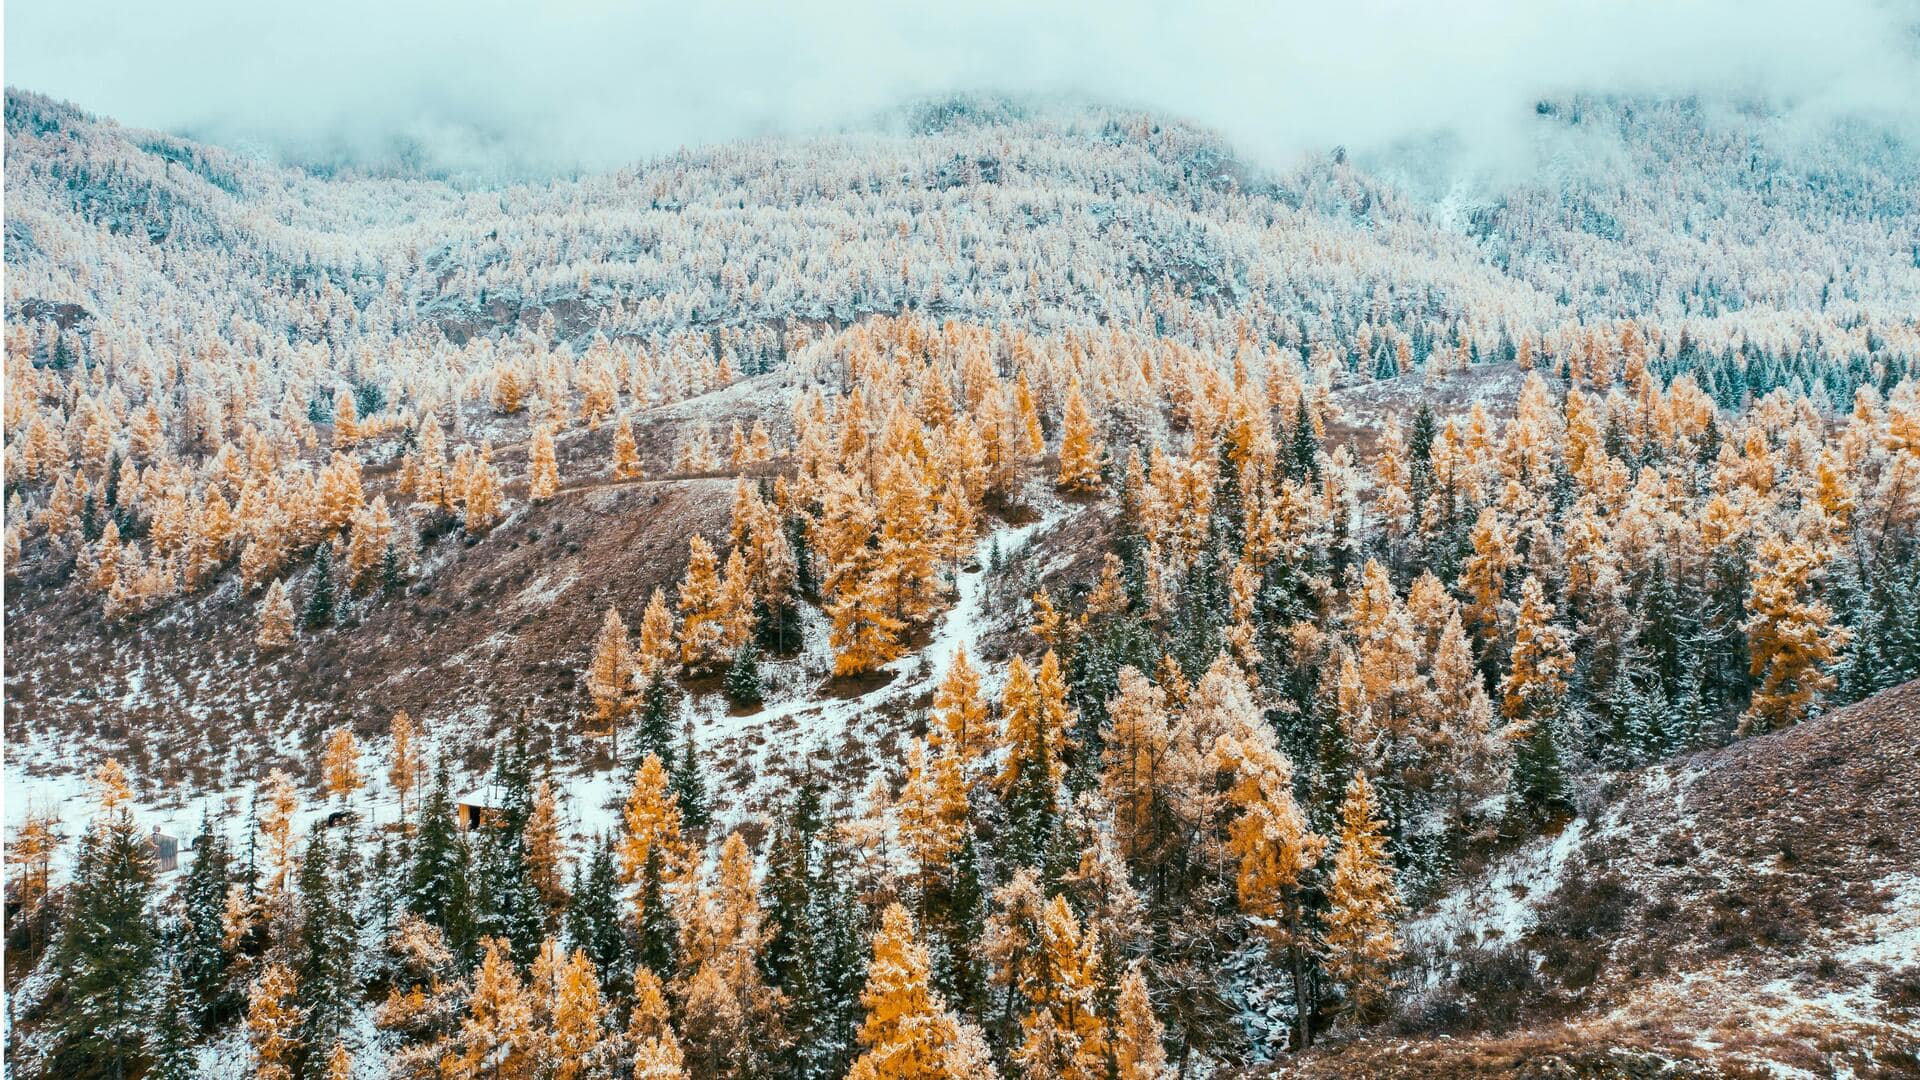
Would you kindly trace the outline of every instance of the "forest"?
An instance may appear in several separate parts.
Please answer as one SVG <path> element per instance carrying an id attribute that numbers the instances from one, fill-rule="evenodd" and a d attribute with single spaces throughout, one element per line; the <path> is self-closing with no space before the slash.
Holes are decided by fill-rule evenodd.
<path id="1" fill-rule="evenodd" d="M 469 190 L 438 180 L 316 175 L 101 119 L 35 94 L 8 90 L 5 439 L 8 1067 L 24 1077 L 912 1078 L 1474 1074 L 1465 1057 L 1386 1063 L 1371 1047 L 1551 1054 L 1604 1046 L 1693 1075 L 1900 1075 L 1920 1051 L 1911 825 L 1920 636 L 1920 155 L 1860 131 L 1798 142 L 1694 100 L 1581 97 L 1539 105 L 1542 139 L 1609 139 L 1609 168 L 1566 164 L 1457 211 L 1339 153 L 1273 172 L 1196 126 L 1127 110 L 965 102 L 913 113 L 904 131 L 726 143 L 590 177 Z M 1868 726 L 1908 772 L 1859 789 L 1895 822 L 1741 858 L 1744 895 L 1712 891 L 1709 840 L 1738 837 L 1740 812 L 1686 794 L 1753 746 L 1809 756 Z M 1719 980 L 1726 1012 L 1623 1021 L 1649 987 L 1686 995 L 1687 979 Z M 1851 985 L 1846 1004 L 1794 1026 L 1759 1004 L 1791 963 L 1798 1001 Z M 1855 798 L 1811 779 L 1868 758 L 1834 749 L 1766 805 Z M 1698 906 L 1716 912 L 1683 948 L 1655 941 Z M 1633 845 L 1694 876 L 1620 871 Z"/>

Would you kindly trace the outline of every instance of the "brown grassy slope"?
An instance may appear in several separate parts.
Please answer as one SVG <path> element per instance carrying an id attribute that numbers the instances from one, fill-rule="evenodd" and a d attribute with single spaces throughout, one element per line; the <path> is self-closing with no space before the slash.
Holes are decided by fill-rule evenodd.
<path id="1" fill-rule="evenodd" d="M 1441 1004 L 1491 992 L 1447 982 L 1400 1021 L 1398 1036 L 1377 1032 L 1322 1048 L 1288 1065 L 1286 1076 L 1743 1076 L 1772 1074 L 1776 1065 L 1808 1075 L 1920 1076 L 1920 958 L 1910 947 L 1920 932 L 1920 680 L 1778 734 L 1750 739 L 1642 773 L 1600 819 L 1557 890 L 1539 900 L 1540 919 L 1521 941 L 1539 976 L 1525 982 L 1521 1023 L 1503 1034 L 1446 1031 Z"/>
<path id="2" fill-rule="evenodd" d="M 242 593 L 232 574 L 210 591 L 122 624 L 101 617 L 98 599 L 68 583 L 8 590 L 8 740 L 81 740 L 124 753 L 142 769 L 218 785 L 223 772 L 250 774 L 275 756 L 263 748 L 271 737 L 310 747 L 324 728 L 347 722 L 363 733 L 383 732 L 392 711 L 404 708 L 433 727 L 450 722 L 454 747 L 483 746 L 490 731 L 525 706 L 541 717 L 563 723 L 586 706 L 578 681 L 605 609 L 614 605 L 634 628 L 653 588 L 666 588 L 670 601 L 694 532 L 723 541 L 733 497 L 731 478 L 650 481 L 567 490 L 548 503 L 526 508 L 471 545 L 457 532 L 427 547 L 416 586 L 395 597 L 353 599 L 338 626 L 301 633 L 294 648 L 263 658 L 253 646 L 257 593 Z M 312 763 L 298 753 L 290 763 L 305 771 Z"/>

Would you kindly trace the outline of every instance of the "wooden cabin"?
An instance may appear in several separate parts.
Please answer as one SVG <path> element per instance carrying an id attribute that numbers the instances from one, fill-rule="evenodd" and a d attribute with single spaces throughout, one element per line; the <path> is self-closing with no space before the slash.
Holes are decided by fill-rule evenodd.
<path id="1" fill-rule="evenodd" d="M 490 820 L 500 809 L 490 803 L 487 791 L 481 790 L 466 795 L 456 803 L 456 818 L 461 829 L 471 830 Z"/>
<path id="2" fill-rule="evenodd" d="M 149 840 L 157 871 L 162 872 L 170 872 L 176 869 L 178 865 L 179 842 L 177 838 L 162 832 L 156 824 L 152 830 Z"/>

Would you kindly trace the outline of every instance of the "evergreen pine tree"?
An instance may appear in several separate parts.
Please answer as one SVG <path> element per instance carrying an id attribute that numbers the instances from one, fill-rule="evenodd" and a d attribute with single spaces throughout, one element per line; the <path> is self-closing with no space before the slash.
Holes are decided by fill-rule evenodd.
<path id="1" fill-rule="evenodd" d="M 389 542 L 383 548 L 376 572 L 376 579 L 381 592 L 388 595 L 397 594 L 405 585 L 406 569 L 395 543 Z"/>
<path id="2" fill-rule="evenodd" d="M 55 969 L 63 973 L 63 991 L 53 1026 L 57 1041 L 50 1058 L 55 1076 L 91 1073 L 119 1080 L 135 1074 L 144 1066 L 145 986 L 157 950 L 156 937 L 146 909 L 153 888 L 154 872 L 150 846 L 123 805 L 105 807 L 81 838 L 54 954 Z"/>
<path id="3" fill-rule="evenodd" d="M 596 840 L 589 859 L 576 866 L 571 889 L 572 898 L 566 916 L 567 937 L 575 948 L 585 953 L 594 966 L 603 987 L 615 995 L 629 993 L 634 959 L 622 924 L 618 877 L 612 842 L 603 835 Z"/>
<path id="4" fill-rule="evenodd" d="M 473 859 L 477 929 L 481 936 L 504 939 L 516 963 L 530 963 L 545 937 L 546 911 L 544 900 L 534 882 L 528 857 L 528 825 L 535 809 L 528 727 L 524 717 L 505 744 L 496 752 L 494 772 L 489 790 L 498 804 L 480 825 Z"/>
<path id="5" fill-rule="evenodd" d="M 197 1024 L 209 1029 L 236 1016 L 242 1000 L 228 980 L 230 958 L 224 946 L 223 916 L 230 886 L 235 883 L 232 851 L 226 836 L 213 828 L 210 815 L 205 815 L 193 847 L 194 856 L 180 887 L 182 922 L 175 973 L 190 995 Z"/>
<path id="6" fill-rule="evenodd" d="M 677 688 L 663 672 L 652 677 L 643 688 L 637 730 L 637 745 L 633 759 L 636 764 L 651 756 L 659 757 L 663 762 L 673 760 L 673 746 L 676 723 L 680 709 L 680 696 Z"/>
<path id="7" fill-rule="evenodd" d="M 736 652 L 726 675 L 725 692 L 730 702 L 737 707 L 743 707 L 760 704 L 763 698 L 763 690 L 758 662 L 758 647 L 751 643 L 740 646 Z"/>
<path id="8" fill-rule="evenodd" d="M 478 938 L 470 879 L 471 852 L 457 825 L 445 760 L 437 766 L 433 784 L 419 813 L 418 831 L 413 844 L 413 859 L 405 891 L 405 908 L 444 933 L 449 946 L 461 958 L 472 958 Z"/>
<path id="9" fill-rule="evenodd" d="M 194 1037 L 196 1006 L 193 994 L 182 981 L 178 963 L 167 963 L 148 998 L 152 1002 L 143 1049 L 151 1065 L 145 1076 L 148 1080 L 196 1080 L 200 1072 Z"/>
<path id="10" fill-rule="evenodd" d="M 330 849 L 329 831 L 323 821 L 316 821 L 311 831 L 299 877 L 302 917 L 295 971 L 297 980 L 296 1000 L 305 1017 L 300 1042 L 309 1050 L 301 1073 L 312 1076 L 324 1075 L 323 1049 L 338 1041 L 351 1024 L 358 995 L 354 970 L 358 957 L 358 920 L 351 904 L 358 891 L 352 878 L 357 877 L 353 839 L 349 834 L 335 851 Z"/>
<path id="11" fill-rule="evenodd" d="M 680 751 L 676 764 L 671 771 L 669 787 L 678 804 L 683 825 L 690 831 L 698 833 L 705 830 L 711 821 L 705 782 L 697 759 L 691 717 L 683 723 Z"/>
<path id="12" fill-rule="evenodd" d="M 321 542 L 316 550 L 313 564 L 308 576 L 309 592 L 303 616 L 303 623 L 307 629 L 316 629 L 332 624 L 335 611 L 334 590 L 331 568 L 331 541 Z"/>
<path id="13" fill-rule="evenodd" d="M 1543 823 L 1572 810 L 1571 795 L 1556 735 L 1557 720 L 1553 712 L 1539 714 L 1528 724 L 1515 753 L 1513 769 L 1513 791 L 1520 801 L 1519 809 L 1534 823 Z"/>

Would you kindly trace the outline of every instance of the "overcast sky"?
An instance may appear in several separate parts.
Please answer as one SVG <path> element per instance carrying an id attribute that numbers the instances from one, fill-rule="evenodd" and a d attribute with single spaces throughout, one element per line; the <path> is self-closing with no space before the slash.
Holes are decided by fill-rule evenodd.
<path id="1" fill-rule="evenodd" d="M 1813 121 L 1859 111 L 1920 128 L 1915 32 L 1920 0 L 1323 0 L 1319 3 L 989 0 L 777 0 L 629 0 L 335 0 L 283 3 L 272 0 L 12 0 L 5 5 L 5 80 L 137 126 L 177 131 L 296 159 L 385 159 L 400 145 L 416 145 L 435 167 L 521 171 L 597 169 L 691 145 L 763 133 L 813 130 L 867 118 L 909 97 L 958 91 L 1079 97 L 1154 108 L 1220 128 L 1248 152 L 1271 160 L 1340 143 L 1360 149 L 1444 129 L 1497 153 L 1539 97 L 1583 89 L 1767 95 Z"/>

